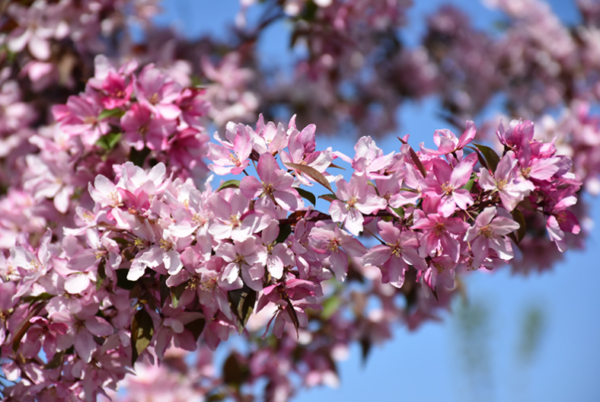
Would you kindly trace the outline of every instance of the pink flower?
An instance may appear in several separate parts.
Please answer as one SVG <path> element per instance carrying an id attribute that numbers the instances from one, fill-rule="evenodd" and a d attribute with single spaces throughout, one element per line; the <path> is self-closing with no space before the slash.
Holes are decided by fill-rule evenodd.
<path id="1" fill-rule="evenodd" d="M 137 103 L 132 105 L 131 109 L 126 112 L 121 119 L 121 125 L 125 133 L 125 137 L 130 144 L 138 150 L 142 150 L 147 145 L 149 149 L 158 151 L 167 149 L 168 139 L 169 135 L 176 129 L 176 122 L 172 120 L 167 120 L 159 116 L 151 116 L 151 110 Z"/>
<path id="2" fill-rule="evenodd" d="M 433 137 L 435 143 L 438 147 L 438 151 L 425 148 L 423 143 L 420 144 L 420 149 L 423 154 L 434 155 L 446 155 L 461 150 L 475 138 L 476 132 L 474 121 L 467 121 L 466 128 L 459 140 L 454 133 L 447 129 L 440 130 L 436 130 Z"/>
<path id="3" fill-rule="evenodd" d="M 104 319 L 95 315 L 98 310 L 98 304 L 84 305 L 81 311 L 73 315 L 66 311 L 57 312 L 51 315 L 51 319 L 56 322 L 68 324 L 69 330 L 66 337 L 73 339 L 75 350 L 80 358 L 87 363 L 91 362 L 92 353 L 97 349 L 97 344 L 94 340 L 94 336 L 101 337 L 112 335 L 115 329 Z"/>
<path id="4" fill-rule="evenodd" d="M 52 112 L 55 118 L 60 124 L 63 131 L 71 136 L 79 136 L 84 144 L 89 147 L 93 147 L 100 137 L 109 132 L 110 128 L 107 120 L 98 120 L 99 114 L 102 112 L 103 108 L 94 97 L 83 94 L 78 96 L 70 96 L 67 101 L 67 105 L 57 105 L 52 107 Z"/>
<path id="5" fill-rule="evenodd" d="M 178 99 L 181 93 L 181 87 L 173 80 L 163 73 L 152 64 L 148 64 L 140 73 L 138 78 L 135 83 L 135 87 L 136 95 L 141 105 L 146 107 L 161 117 L 168 120 L 173 120 L 177 118 L 181 115 L 181 110 L 174 102 Z"/>
<path id="6" fill-rule="evenodd" d="M 500 258 L 504 260 L 510 260 L 514 256 L 510 241 L 504 237 L 518 229 L 520 225 L 512 219 L 506 217 L 496 216 L 497 211 L 496 207 L 488 207 L 481 212 L 477 217 L 474 225 L 467 230 L 464 240 L 469 242 L 474 257 L 472 264 L 473 268 L 478 269 L 488 256 L 488 250 L 491 248 L 495 250 Z"/>
<path id="7" fill-rule="evenodd" d="M 415 233 L 409 232 L 401 232 L 392 222 L 378 221 L 379 233 L 386 244 L 372 247 L 362 258 L 363 265 L 371 265 L 379 267 L 382 271 L 383 276 L 382 283 L 389 283 L 398 288 L 402 287 L 405 273 L 409 265 L 413 265 L 416 269 L 423 270 L 427 267 L 425 261 L 418 253 L 419 243 Z"/>
<path id="8" fill-rule="evenodd" d="M 516 207 L 521 200 L 536 188 L 529 180 L 524 180 L 519 176 L 518 161 L 515 157 L 513 152 L 509 150 L 502 158 L 498 164 L 494 176 L 490 175 L 487 169 L 481 167 L 479 178 L 479 184 L 484 190 L 498 192 L 503 206 L 510 212 Z"/>
<path id="9" fill-rule="evenodd" d="M 309 242 L 311 249 L 315 251 L 323 261 L 328 263 L 330 268 L 335 275 L 337 280 L 341 282 L 345 280 L 348 269 L 348 257 L 358 258 L 364 255 L 367 251 L 364 245 L 347 233 L 338 228 L 336 224 L 325 224 L 318 222 L 316 226 L 310 231 Z"/>
<path id="10" fill-rule="evenodd" d="M 216 256 L 221 257 L 227 264 L 222 273 L 222 279 L 231 284 L 241 275 L 245 283 L 251 288 L 257 291 L 262 290 L 262 281 L 264 274 L 264 269 L 267 258 L 267 252 L 264 246 L 257 244 L 255 237 L 251 237 L 246 240 L 233 244 L 226 242 L 221 243 L 215 248 Z"/>
<path id="11" fill-rule="evenodd" d="M 473 200 L 468 190 L 460 188 L 470 180 L 474 161 L 466 159 L 462 161 L 452 169 L 449 164 L 440 159 L 433 159 L 433 172 L 435 176 L 435 180 L 426 178 L 423 192 L 426 196 L 433 197 L 437 202 L 439 199 L 438 213 L 444 217 L 450 217 L 455 211 L 457 206 L 462 210 L 466 210 L 468 206 L 473 204 Z"/>
<path id="12" fill-rule="evenodd" d="M 250 135 L 247 126 L 228 124 L 226 133 L 226 137 L 230 142 L 219 140 L 215 133 L 215 138 L 219 141 L 221 145 L 210 143 L 208 145 L 208 158 L 215 163 L 208 166 L 212 171 L 219 175 L 234 174 L 240 174 L 249 164 L 248 159 L 252 151 L 252 144 Z"/>
<path id="13" fill-rule="evenodd" d="M 291 187 L 294 180 L 290 174 L 280 168 L 274 157 L 269 152 L 261 155 L 258 162 L 257 171 L 261 181 L 252 176 L 248 176 L 243 178 L 240 184 L 240 189 L 243 195 L 250 199 L 258 197 L 265 197 L 281 207 L 285 210 L 295 210 L 302 206 L 303 203 L 297 191 Z"/>
<path id="14" fill-rule="evenodd" d="M 434 257 L 440 254 L 446 254 L 451 257 L 453 261 L 457 262 L 460 255 L 460 243 L 456 236 L 462 237 L 469 225 L 458 218 L 445 218 L 437 214 L 430 214 L 425 217 L 420 217 L 412 227 L 412 229 L 419 229 L 423 230 L 423 234 L 420 240 L 422 249 L 430 256 Z"/>
<path id="15" fill-rule="evenodd" d="M 293 266 L 294 264 L 293 251 L 292 253 L 284 243 L 275 243 L 279 234 L 279 222 L 274 220 L 261 233 L 261 241 L 266 248 L 268 253 L 266 265 L 268 271 L 274 279 L 282 279 L 285 266 Z"/>
<path id="16" fill-rule="evenodd" d="M 576 204 L 578 199 L 573 195 L 566 196 L 550 208 L 546 208 L 550 212 L 547 219 L 546 228 L 551 240 L 555 242 L 559 251 L 564 252 L 568 248 L 565 240 L 565 232 L 577 234 L 580 232 L 580 226 L 577 218 L 572 212 L 567 210 L 567 208 Z"/>
<path id="17" fill-rule="evenodd" d="M 208 232 L 215 240 L 222 240 L 231 238 L 236 241 L 243 241 L 262 230 L 270 223 L 271 218 L 257 211 L 247 211 L 249 205 L 246 197 L 238 191 L 233 191 L 229 200 L 225 200 L 220 194 L 215 194 L 209 198 L 207 202 L 214 216 L 210 221 Z"/>
<path id="18" fill-rule="evenodd" d="M 362 232 L 364 219 L 363 214 L 367 215 L 375 213 L 386 208 L 387 204 L 386 200 L 380 197 L 375 193 L 375 189 L 367 184 L 367 175 L 358 176 L 354 174 L 348 184 L 342 177 L 336 181 L 336 195 L 338 199 L 333 201 L 330 206 L 329 212 L 334 222 L 341 222 L 349 232 L 357 236 Z"/>

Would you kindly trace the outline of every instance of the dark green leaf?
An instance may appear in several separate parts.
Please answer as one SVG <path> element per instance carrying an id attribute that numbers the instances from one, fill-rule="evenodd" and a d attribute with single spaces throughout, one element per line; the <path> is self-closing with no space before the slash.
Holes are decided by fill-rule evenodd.
<path id="1" fill-rule="evenodd" d="M 121 138 L 122 134 L 122 133 L 115 132 L 111 132 L 101 137 L 100 137 L 96 143 L 96 145 L 107 151 L 109 151 L 113 149 L 119 142 Z"/>
<path id="2" fill-rule="evenodd" d="M 54 297 L 54 296 L 48 293 L 44 292 L 36 296 L 27 296 L 22 298 L 23 301 L 28 303 L 33 304 L 39 301 L 43 301 L 48 300 Z"/>
<path id="3" fill-rule="evenodd" d="M 298 317 L 296 312 L 290 299 L 286 297 L 287 304 L 286 309 L 287 312 L 295 327 L 297 334 L 297 336 L 299 336 L 298 329 L 299 331 L 299 326 L 300 326 Z"/>
<path id="4" fill-rule="evenodd" d="M 314 205 L 312 206 L 316 206 L 316 198 L 314 194 L 308 191 L 301 188 L 296 188 L 300 196 L 306 199 Z"/>
<path id="5" fill-rule="evenodd" d="M 98 271 L 96 283 L 96 289 L 98 290 L 102 287 L 103 283 L 107 276 L 106 277 L 105 266 L 106 262 L 104 258 L 103 258 L 100 263 L 98 269 Z"/>
<path id="6" fill-rule="evenodd" d="M 231 188 L 239 188 L 240 182 L 240 180 L 228 180 L 220 185 L 216 192 L 218 192 L 224 189 Z"/>
<path id="7" fill-rule="evenodd" d="M 154 333 L 154 328 L 152 319 L 150 314 L 143 308 L 135 314 L 131 324 L 131 333 L 132 355 L 132 366 L 134 365 L 140 355 L 149 345 Z"/>
<path id="8" fill-rule="evenodd" d="M 101 112 L 98 117 L 98 121 L 111 117 L 122 117 L 125 113 L 125 111 L 118 108 L 113 108 L 115 109 L 106 109 Z"/>
<path id="9" fill-rule="evenodd" d="M 473 143 L 479 150 L 484 156 L 487 163 L 487 167 L 494 173 L 500 160 L 500 158 L 496 152 L 492 148 L 482 145 Z"/>
<path id="10" fill-rule="evenodd" d="M 128 240 L 124 238 L 118 237 L 113 238 L 111 239 L 113 240 L 120 245 L 124 246 L 128 246 L 130 244 Z"/>
<path id="11" fill-rule="evenodd" d="M 132 147 L 131 146 L 129 157 L 130 161 L 135 165 L 141 167 L 143 167 L 145 160 L 150 153 L 151 151 L 148 147 L 144 147 L 143 149 L 139 151 Z"/>
<path id="12" fill-rule="evenodd" d="M 185 325 L 184 327 L 190 331 L 194 337 L 194 340 L 197 341 L 203 330 L 205 326 L 206 322 L 204 318 L 201 318 L 196 320 Z"/>
<path id="13" fill-rule="evenodd" d="M 172 302 L 172 306 L 173 308 L 177 308 L 179 304 L 179 301 L 186 288 L 188 285 L 187 281 L 175 287 L 170 288 L 171 292 Z"/>
<path id="14" fill-rule="evenodd" d="M 300 164 L 290 163 L 286 163 L 285 165 L 292 168 L 297 170 L 305 174 L 317 182 L 322 185 L 333 193 L 331 186 L 325 177 L 325 176 L 315 169 L 309 166 Z"/>
<path id="15" fill-rule="evenodd" d="M 61 351 L 63 352 L 58 352 L 54 354 L 53 358 L 44 366 L 44 369 L 54 369 L 59 367 L 62 366 L 64 357 L 65 351 Z"/>
<path id="16" fill-rule="evenodd" d="M 117 280 L 117 286 L 123 289 L 128 290 L 132 290 L 135 286 L 137 282 L 128 280 L 127 277 L 129 270 L 130 269 L 118 269 L 116 270 Z"/>
<path id="17" fill-rule="evenodd" d="M 257 293 L 245 284 L 242 289 L 228 291 L 228 299 L 231 309 L 238 319 L 238 331 L 241 333 L 254 309 L 257 297 Z"/>
<path id="18" fill-rule="evenodd" d="M 402 218 L 404 218 L 405 214 L 405 211 L 403 207 L 396 208 L 390 207 L 396 214 Z"/>
<path id="19" fill-rule="evenodd" d="M 324 195 L 320 195 L 318 198 L 326 200 L 326 201 L 331 202 L 338 199 L 336 195 L 334 194 L 326 194 Z"/>
<path id="20" fill-rule="evenodd" d="M 514 233 L 515 233 L 516 242 L 519 243 L 522 241 L 526 234 L 526 224 L 525 219 L 523 214 L 519 209 L 515 208 L 512 212 L 511 214 L 513 218 L 520 226 Z"/>
<path id="21" fill-rule="evenodd" d="M 248 366 L 243 362 L 241 360 L 237 353 L 233 352 L 226 360 L 223 366 L 223 370 L 222 377 L 224 382 L 230 386 L 239 389 L 244 382 L 249 378 L 250 372 Z"/>
<path id="22" fill-rule="evenodd" d="M 281 243 L 285 242 L 288 237 L 291 233 L 292 229 L 290 224 L 283 224 L 285 225 L 280 225 L 279 230 L 279 234 L 276 240 L 276 243 Z"/>
<path id="23" fill-rule="evenodd" d="M 372 347 L 372 343 L 369 338 L 365 336 L 365 337 L 361 338 L 360 341 L 361 349 L 362 363 L 363 367 L 365 366 Z"/>

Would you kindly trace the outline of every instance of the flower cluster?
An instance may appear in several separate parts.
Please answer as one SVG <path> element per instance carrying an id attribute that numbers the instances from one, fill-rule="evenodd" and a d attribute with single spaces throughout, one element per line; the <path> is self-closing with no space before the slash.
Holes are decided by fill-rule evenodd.
<path id="1" fill-rule="evenodd" d="M 229 123 L 224 137 L 208 145 L 209 168 L 217 174 L 244 175 L 241 180 L 228 180 L 215 189 L 207 182 L 201 191 L 191 179 L 175 175 L 178 165 L 159 162 L 147 170 L 128 162 L 113 166 L 115 180 L 99 174 L 87 188 L 94 205 L 76 207 L 75 227 L 65 228 L 60 243 L 53 242 L 49 229 L 35 248 L 24 239 L 1 264 L 2 292 L 2 356 L 10 361 L 2 366 L 8 380 L 21 382 L 6 389 L 6 395 L 23 400 L 41 398 L 59 392 L 62 397 L 92 400 L 106 388 L 113 389 L 136 361 L 165 361 L 170 345 L 192 352 L 200 343 L 214 350 L 237 330 L 244 333 L 254 310 L 265 318 L 251 327 L 267 336 L 272 325 L 273 335 L 291 346 L 296 337 L 313 336 L 308 325 L 330 295 L 330 278 L 342 283 L 357 270 L 374 273 L 400 292 L 422 287 L 422 296 L 446 305 L 455 283 L 455 275 L 482 268 L 493 269 L 514 257 L 513 249 L 526 233 L 525 213 L 544 216 L 550 238 L 563 252 L 565 232 L 578 233 L 578 222 L 568 208 L 577 201 L 575 194 L 581 184 L 570 171 L 571 159 L 557 156 L 554 144 L 534 141 L 532 123 L 514 121 L 497 131 L 505 150 L 501 157 L 488 147 L 471 144 L 476 132 L 472 121 L 459 139 L 447 129 L 434 133 L 438 149 L 415 152 L 403 137 L 400 152 L 385 154 L 370 137 L 362 137 L 356 144 L 353 158 L 331 149 L 317 151 L 314 125 L 298 130 L 293 118 L 286 127 L 259 119 L 256 128 Z M 176 106 L 182 104 L 179 90 L 169 100 L 171 85 L 149 66 L 131 83 L 124 77 L 119 98 L 108 86 L 101 101 L 125 106 L 134 90 L 138 99 L 121 118 L 122 127 L 134 126 L 140 109 L 155 117 L 149 122 L 164 125 L 188 112 Z M 85 130 L 85 138 L 102 138 L 102 121 L 86 122 L 96 109 L 80 106 L 88 99 L 82 96 L 54 109 L 65 132 L 72 137 Z M 166 141 L 149 131 L 145 136 L 132 130 L 124 136 L 134 150 L 138 141 L 156 153 Z M 327 375 L 317 375 L 318 367 L 333 370 L 327 360 L 319 364 L 317 350 L 307 353 L 304 363 L 317 365 L 304 378 L 306 382 L 327 383 Z M 330 204 L 325 213 L 315 209 L 316 195 L 307 189 L 318 185 L 330 191 L 320 197 Z M 330 173 L 336 158 L 352 166 L 350 180 Z M 252 375 L 282 382 L 280 371 L 254 367 Z M 254 365 L 233 353 L 231 365 Z M 425 318 L 417 315 L 405 318 L 410 327 Z M 249 360 L 262 358 L 257 350 Z M 376 328 L 377 319 L 371 316 L 370 323 Z M 256 177 L 247 172 L 255 165 Z M 189 124 L 182 117 L 178 125 Z"/>

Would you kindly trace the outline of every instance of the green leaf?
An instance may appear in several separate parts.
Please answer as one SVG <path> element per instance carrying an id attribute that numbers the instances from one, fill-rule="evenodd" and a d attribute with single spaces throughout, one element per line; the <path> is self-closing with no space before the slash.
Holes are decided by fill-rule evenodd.
<path id="1" fill-rule="evenodd" d="M 143 308 L 135 314 L 131 324 L 131 333 L 132 355 L 132 366 L 134 365 L 140 355 L 149 345 L 154 333 L 154 328 L 152 319 L 150 314 Z"/>
<path id="2" fill-rule="evenodd" d="M 109 151 L 113 149 L 119 142 L 121 138 L 122 134 L 123 133 L 115 132 L 111 132 L 101 137 L 100 137 L 96 143 L 96 145 L 100 147 L 106 151 Z"/>
<path id="3" fill-rule="evenodd" d="M 206 322 L 204 318 L 201 318 L 184 325 L 185 328 L 189 330 L 192 334 L 194 338 L 195 341 L 197 341 L 202 332 L 205 327 Z"/>
<path id="4" fill-rule="evenodd" d="M 127 277 L 129 270 L 130 269 L 118 269 L 116 270 L 117 280 L 117 286 L 123 289 L 128 290 L 132 290 L 135 286 L 137 282 L 128 280 Z"/>
<path id="5" fill-rule="evenodd" d="M 334 192 L 326 178 L 320 172 L 313 168 L 309 166 L 300 164 L 290 163 L 286 163 L 285 165 L 301 172 L 305 174 L 317 182 L 322 185 L 333 193 Z"/>
<path id="6" fill-rule="evenodd" d="M 316 206 L 316 198 L 314 194 L 308 191 L 301 188 L 296 188 L 300 196 L 306 199 L 314 205 L 312 206 Z"/>
<path id="7" fill-rule="evenodd" d="M 248 379 L 250 375 L 250 371 L 248 365 L 241 361 L 239 355 L 234 351 L 226 360 L 223 366 L 223 371 L 222 376 L 223 380 L 226 384 L 235 388 L 239 389 L 244 382 Z"/>
<path id="8" fill-rule="evenodd" d="M 240 334 L 243 330 L 248 320 L 254 309 L 257 296 L 257 292 L 253 290 L 244 284 L 243 288 L 229 291 L 228 294 L 228 299 L 231 309 L 238 319 L 238 330 Z"/>
<path id="9" fill-rule="evenodd" d="M 327 320 L 333 316 L 333 315 L 338 309 L 341 304 L 341 300 L 338 296 L 333 296 L 324 301 L 323 305 L 323 309 L 321 312 L 321 317 L 325 320 Z"/>
<path id="10" fill-rule="evenodd" d="M 468 182 L 463 187 L 463 189 L 465 189 L 470 192 L 474 184 L 475 180 L 475 175 L 472 175 L 472 176 Z"/>
<path id="11" fill-rule="evenodd" d="M 31 296 L 23 297 L 22 299 L 23 301 L 28 303 L 33 304 L 39 301 L 45 301 L 50 299 L 54 297 L 54 295 L 52 295 L 46 292 L 45 292 L 35 296 Z"/>
<path id="12" fill-rule="evenodd" d="M 290 224 L 286 224 L 284 225 L 280 225 L 279 230 L 279 234 L 276 240 L 276 243 L 284 243 L 292 231 L 291 226 Z"/>
<path id="13" fill-rule="evenodd" d="M 522 241 L 526 234 L 526 224 L 524 216 L 522 212 L 518 209 L 514 209 L 511 213 L 511 214 L 513 218 L 520 226 L 514 233 L 515 233 L 516 242 L 519 243 Z"/>
<path id="14" fill-rule="evenodd" d="M 171 292 L 172 302 L 172 306 L 173 308 L 177 308 L 179 304 L 179 301 L 182 295 L 186 289 L 188 285 L 188 281 L 183 283 L 177 286 L 170 288 Z"/>
<path id="15" fill-rule="evenodd" d="M 400 207 L 396 208 L 390 207 L 396 214 L 402 218 L 406 217 L 405 216 L 405 211 L 403 207 Z"/>
<path id="16" fill-rule="evenodd" d="M 484 156 L 487 163 L 487 167 L 493 172 L 495 172 L 498 164 L 500 160 L 500 158 L 496 152 L 492 148 L 482 145 L 473 143 L 479 150 Z"/>
<path id="17" fill-rule="evenodd" d="M 122 117 L 125 113 L 125 111 L 118 108 L 113 108 L 115 109 L 106 109 L 101 112 L 98 117 L 97 121 L 103 120 L 110 117 Z"/>
<path id="18" fill-rule="evenodd" d="M 216 192 L 218 192 L 224 189 L 231 188 L 239 188 L 240 182 L 240 180 L 228 180 L 220 185 Z"/>
<path id="19" fill-rule="evenodd" d="M 334 194 L 326 194 L 324 195 L 320 195 L 318 198 L 326 200 L 326 201 L 331 202 L 338 199 L 336 195 Z"/>

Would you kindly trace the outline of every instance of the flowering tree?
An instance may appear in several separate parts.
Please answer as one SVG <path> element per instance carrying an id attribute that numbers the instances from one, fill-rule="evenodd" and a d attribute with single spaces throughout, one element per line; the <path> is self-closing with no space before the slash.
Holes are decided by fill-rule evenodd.
<path id="1" fill-rule="evenodd" d="M 599 192 L 599 119 L 590 115 L 590 106 L 600 95 L 597 41 L 600 5 L 581 0 L 582 24 L 569 31 L 544 4 L 534 0 L 499 0 L 494 3 L 507 14 L 507 25 L 498 37 L 473 29 L 462 12 L 446 6 L 428 18 L 428 30 L 419 47 L 404 47 L 397 32 L 404 24 L 409 1 L 315 0 L 243 1 L 228 43 L 209 38 L 182 40 L 149 24 L 158 7 L 153 0 L 2 1 L 0 48 L 0 146 L 2 194 L 0 201 L 0 350 L 2 397 L 13 401 L 180 400 L 249 400 L 255 392 L 272 401 L 288 400 L 298 388 L 337 382 L 334 350 L 358 341 L 366 357 L 372 345 L 391 338 L 391 324 L 404 323 L 412 330 L 446 310 L 460 287 L 460 278 L 470 272 L 511 266 L 518 273 L 550 268 L 567 248 L 584 246 L 579 220 L 586 219 L 586 207 L 579 201 L 582 191 Z M 383 152 L 374 140 L 394 130 L 396 111 L 404 99 L 418 99 L 432 94 L 442 98 L 445 116 L 461 133 L 441 128 L 433 136 L 437 149 L 411 147 L 408 136 L 398 137 L 398 148 Z M 305 46 L 291 77 L 274 78 L 261 62 L 255 44 L 268 26 L 281 19 L 291 23 L 290 47 Z M 354 156 L 316 146 L 316 131 L 335 132 L 344 126 L 357 133 Z M 500 123 L 471 121 L 499 93 L 511 118 Z M 244 340 L 244 349 L 231 352 L 216 371 L 211 354 L 232 335 Z M 146 32 L 140 44 L 129 40 L 130 24 L 137 24 Z M 262 12 L 256 24 L 245 22 L 249 6 Z M 565 110 L 559 120 L 547 117 L 532 123 L 557 106 Z M 382 304 L 377 315 L 366 310 L 372 299 Z M 212 141 L 207 134 L 209 127 L 218 129 Z M 255 390 L 253 385 L 263 379 L 265 389 Z M 128 393 L 115 392 L 124 381 Z"/>

